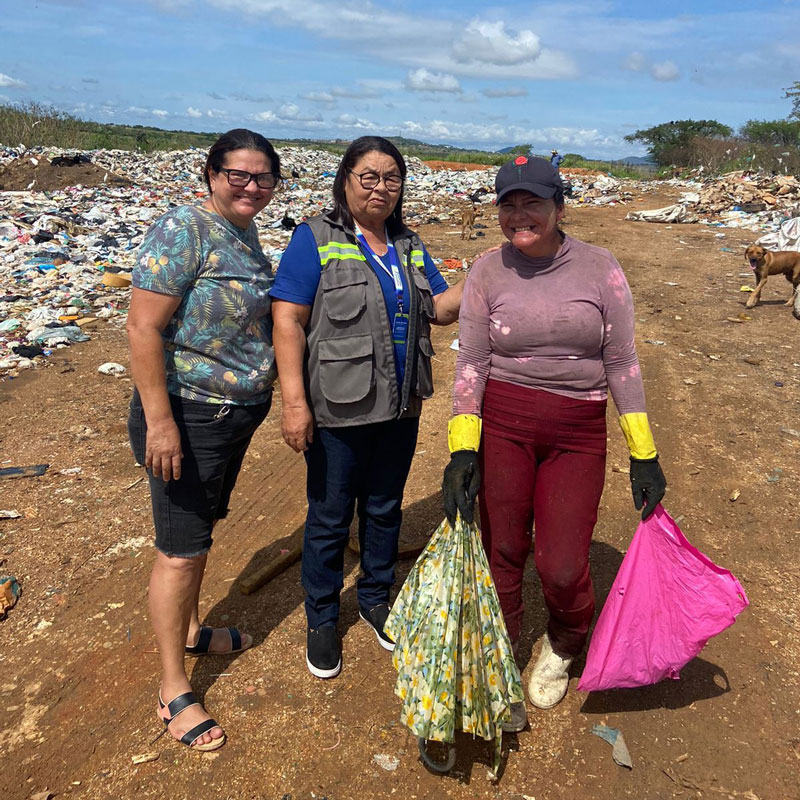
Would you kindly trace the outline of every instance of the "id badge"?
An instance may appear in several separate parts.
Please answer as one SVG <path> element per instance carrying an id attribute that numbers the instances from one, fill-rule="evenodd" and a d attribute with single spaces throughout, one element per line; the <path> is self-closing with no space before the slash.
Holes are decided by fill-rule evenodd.
<path id="1" fill-rule="evenodd" d="M 409 315 L 406 313 L 395 313 L 392 332 L 394 344 L 403 344 L 407 343 L 409 324 Z"/>

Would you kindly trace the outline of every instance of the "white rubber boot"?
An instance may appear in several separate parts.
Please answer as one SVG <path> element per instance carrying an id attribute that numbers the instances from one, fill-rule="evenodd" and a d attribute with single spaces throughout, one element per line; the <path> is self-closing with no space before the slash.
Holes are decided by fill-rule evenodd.
<path id="1" fill-rule="evenodd" d="M 554 652 L 549 637 L 546 633 L 543 639 L 541 652 L 531 675 L 528 686 L 529 701 L 535 706 L 541 709 L 550 709 L 559 703 L 566 695 L 569 679 L 568 671 L 573 661 L 572 657 L 563 657 Z"/>

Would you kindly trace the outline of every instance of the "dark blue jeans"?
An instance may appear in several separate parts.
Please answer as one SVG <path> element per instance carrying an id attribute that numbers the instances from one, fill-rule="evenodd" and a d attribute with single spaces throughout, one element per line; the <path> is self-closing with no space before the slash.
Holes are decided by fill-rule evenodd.
<path id="1" fill-rule="evenodd" d="M 419 418 L 406 418 L 386 422 L 339 428 L 318 428 L 314 430 L 314 440 L 306 453 L 308 512 L 305 528 L 302 564 L 302 580 L 306 595 L 305 605 L 309 627 L 314 628 L 337 623 L 339 613 L 339 598 L 343 583 L 344 554 L 356 505 L 358 511 L 362 574 L 357 583 L 358 604 L 365 610 L 388 601 L 394 580 L 402 513 L 401 508 L 404 489 L 416 446 Z"/>

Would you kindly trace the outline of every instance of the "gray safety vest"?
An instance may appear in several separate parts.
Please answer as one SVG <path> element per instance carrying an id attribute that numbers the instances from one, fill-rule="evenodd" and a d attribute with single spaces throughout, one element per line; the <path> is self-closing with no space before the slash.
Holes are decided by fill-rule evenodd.
<path id="1" fill-rule="evenodd" d="M 353 232 L 325 214 L 308 221 L 318 248 L 322 271 L 306 330 L 307 348 L 304 368 L 307 394 L 316 425 L 322 427 L 339 427 L 381 422 L 407 416 L 420 416 L 422 399 L 433 395 L 431 321 L 435 315 L 432 290 L 424 270 L 422 245 L 417 235 L 407 229 L 393 240 L 410 292 L 408 341 L 403 386 L 398 387 L 392 338 L 392 326 L 379 280 L 360 248 Z"/>

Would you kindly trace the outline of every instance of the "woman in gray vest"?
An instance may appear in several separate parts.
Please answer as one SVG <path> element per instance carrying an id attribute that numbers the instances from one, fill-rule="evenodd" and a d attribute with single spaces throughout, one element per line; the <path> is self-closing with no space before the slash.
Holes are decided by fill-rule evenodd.
<path id="1" fill-rule="evenodd" d="M 333 184 L 333 210 L 298 226 L 284 255 L 272 290 L 275 350 L 283 404 L 282 431 L 286 443 L 306 457 L 308 505 L 302 567 L 308 625 L 306 660 L 309 671 L 319 678 L 333 678 L 341 671 L 341 643 L 336 629 L 345 550 L 354 513 L 357 506 L 362 572 L 356 586 L 361 618 L 372 627 L 380 644 L 389 651 L 395 645 L 384 632 L 397 557 L 403 492 L 416 444 L 422 400 L 433 395 L 431 324 L 447 325 L 457 320 L 463 283 L 449 289 L 416 234 L 404 225 L 402 217 L 403 190 L 407 167 L 398 149 L 386 138 L 369 136 L 355 140 L 346 151 Z"/>

